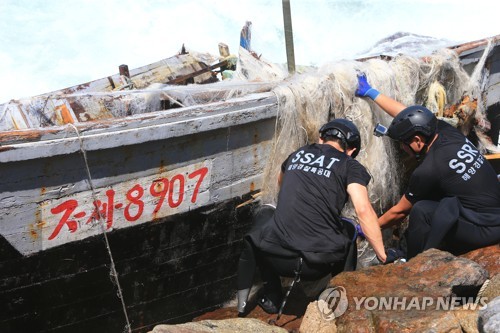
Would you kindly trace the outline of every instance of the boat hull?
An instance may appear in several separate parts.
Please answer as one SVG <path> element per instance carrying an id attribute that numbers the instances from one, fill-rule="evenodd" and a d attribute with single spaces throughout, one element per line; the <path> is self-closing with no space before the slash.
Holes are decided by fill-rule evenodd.
<path id="1" fill-rule="evenodd" d="M 123 331 L 126 325 L 126 312 L 133 332 L 145 332 L 158 323 L 175 323 L 187 321 L 226 302 L 234 293 L 236 268 L 242 237 L 250 226 L 253 195 L 261 188 L 262 172 L 271 150 L 275 126 L 276 98 L 269 97 L 214 104 L 205 112 L 194 109 L 174 117 L 168 112 L 152 117 L 147 115 L 125 123 L 65 129 L 59 132 L 50 129 L 40 132 L 30 132 L 31 143 L 5 137 L 0 154 L 0 172 L 6 176 L 0 185 L 0 305 L 0 332 L 28 332 Z M 116 268 L 116 278 L 112 271 L 112 260 Z"/>
<path id="2" fill-rule="evenodd" d="M 204 312 L 215 309 L 230 298 L 235 286 L 235 277 L 241 239 L 250 226 L 252 205 L 235 208 L 248 197 L 238 198 L 133 227 L 109 233 L 108 238 L 130 324 L 134 332 L 145 332 L 158 323 L 178 323 L 187 321 Z M 102 235 L 28 255 L 22 256 L 4 238 L 0 239 L 0 252 L 3 259 L 0 266 L 2 289 L 1 296 L 0 331 L 5 332 L 119 332 L 124 330 L 126 323 L 121 301 L 117 294 L 117 287 L 111 274 L 110 265 L 111 258 Z"/>

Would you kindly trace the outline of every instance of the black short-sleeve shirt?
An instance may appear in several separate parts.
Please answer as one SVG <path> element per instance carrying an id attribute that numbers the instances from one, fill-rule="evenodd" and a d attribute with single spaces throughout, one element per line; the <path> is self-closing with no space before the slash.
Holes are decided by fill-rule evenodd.
<path id="1" fill-rule="evenodd" d="M 345 245 L 335 243 L 342 229 L 340 218 L 340 213 L 348 199 L 347 186 L 352 183 L 357 183 L 367 187 L 370 180 L 369 174 L 361 164 L 344 153 L 327 144 L 313 144 L 303 147 L 291 154 L 282 165 L 283 178 L 278 198 L 278 203 L 274 218 L 276 226 L 275 230 L 284 246 L 296 250 L 307 251 L 332 252 L 337 251 L 339 246 Z"/>
<path id="2" fill-rule="evenodd" d="M 406 198 L 413 204 L 421 200 L 433 200 L 438 201 L 445 197 L 457 197 L 465 208 L 474 209 L 500 207 L 500 183 L 493 168 L 475 146 L 458 130 L 440 119 L 438 123 L 438 137 L 425 156 L 422 162 L 415 170 L 410 178 L 409 185 L 405 193 Z"/>

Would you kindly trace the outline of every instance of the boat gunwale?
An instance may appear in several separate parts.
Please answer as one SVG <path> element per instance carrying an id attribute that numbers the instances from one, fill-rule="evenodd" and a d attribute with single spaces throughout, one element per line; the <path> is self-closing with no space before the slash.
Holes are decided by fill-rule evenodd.
<path id="1" fill-rule="evenodd" d="M 277 113 L 277 98 L 272 92 L 264 92 L 236 98 L 230 100 L 169 110 L 156 111 L 152 113 L 134 115 L 122 118 L 115 118 L 111 120 L 105 120 L 38 129 L 18 130 L 0 133 L 0 162 L 9 162 L 33 159 L 73 153 L 81 150 L 79 137 L 83 139 L 82 146 L 87 151 L 106 149 L 127 145 L 167 139 L 228 127 L 239 125 L 275 117 Z"/>

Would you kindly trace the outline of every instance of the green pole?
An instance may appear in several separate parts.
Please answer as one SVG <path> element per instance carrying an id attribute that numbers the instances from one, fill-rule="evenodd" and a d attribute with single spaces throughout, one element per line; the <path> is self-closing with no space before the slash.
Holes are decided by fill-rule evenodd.
<path id="1" fill-rule="evenodd" d="M 290 4 L 290 0 L 282 0 L 283 9 L 284 25 L 285 38 L 287 58 L 288 71 L 291 75 L 295 73 L 295 63 L 294 54 L 293 35 L 291 15 Z"/>

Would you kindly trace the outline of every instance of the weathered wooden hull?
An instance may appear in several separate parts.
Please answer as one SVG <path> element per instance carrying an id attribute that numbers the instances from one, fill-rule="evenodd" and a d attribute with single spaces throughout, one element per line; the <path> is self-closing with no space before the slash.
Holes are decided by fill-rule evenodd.
<path id="1" fill-rule="evenodd" d="M 52 129 L 29 131 L 30 144 L 4 139 L 0 155 L 3 179 L 0 185 L 0 227 L 1 239 L 0 286 L 2 310 L 0 316 L 0 332 L 38 331 L 42 332 L 85 331 L 122 331 L 125 326 L 125 318 L 114 277 L 109 275 L 112 254 L 131 326 L 134 331 L 143 331 L 160 322 L 177 322 L 184 321 L 227 301 L 233 289 L 240 242 L 249 225 L 251 205 L 237 206 L 251 199 L 250 195 L 260 188 L 261 174 L 270 151 L 275 125 L 276 97 L 268 94 L 260 97 L 213 104 L 205 113 L 196 108 L 184 110 L 175 116 L 170 112 L 138 117 L 118 125 L 109 123 L 79 128 L 80 141 L 74 128 L 69 127 L 59 132 Z M 109 241 L 109 254 L 103 232 L 104 227 Z"/>
<path id="2" fill-rule="evenodd" d="M 500 147 L 500 39 L 498 36 L 492 39 L 493 47 L 489 56 L 486 60 L 485 67 L 487 71 L 483 89 L 483 95 L 487 118 L 491 125 L 490 130 L 486 133 L 491 140 L 494 146 Z M 464 68 L 471 74 L 474 67 L 482 55 L 485 47 L 485 42 L 479 42 L 457 48 Z M 500 175 L 500 154 L 486 155 L 488 161 L 492 164 L 496 172 Z"/>
<path id="3" fill-rule="evenodd" d="M 490 55 L 486 61 L 485 67 L 487 70 L 487 78 L 484 85 L 483 92 L 487 116 L 491 124 L 491 130 L 486 134 L 491 138 L 494 145 L 500 146 L 499 140 L 500 138 L 500 72 L 500 38 L 495 38 L 493 41 L 493 48 L 490 53 Z M 460 51 L 460 56 L 464 69 L 471 73 L 482 54 L 484 50 L 484 43 L 478 43 L 478 45 L 473 44 L 468 47 L 462 47 L 464 51 Z"/>
<path id="4" fill-rule="evenodd" d="M 251 205 L 236 209 L 239 198 L 183 214 L 108 234 L 129 319 L 134 332 L 147 331 L 153 325 L 160 322 L 176 323 L 186 321 L 203 312 L 217 307 L 231 297 L 235 282 L 236 265 L 240 249 L 240 241 L 248 225 Z M 123 332 L 126 323 L 120 300 L 117 295 L 117 288 L 110 273 L 110 260 L 103 237 L 96 236 L 88 239 L 37 253 L 27 257 L 22 256 L 3 239 L 0 240 L 2 281 L 0 325 L 0 332 Z"/>

